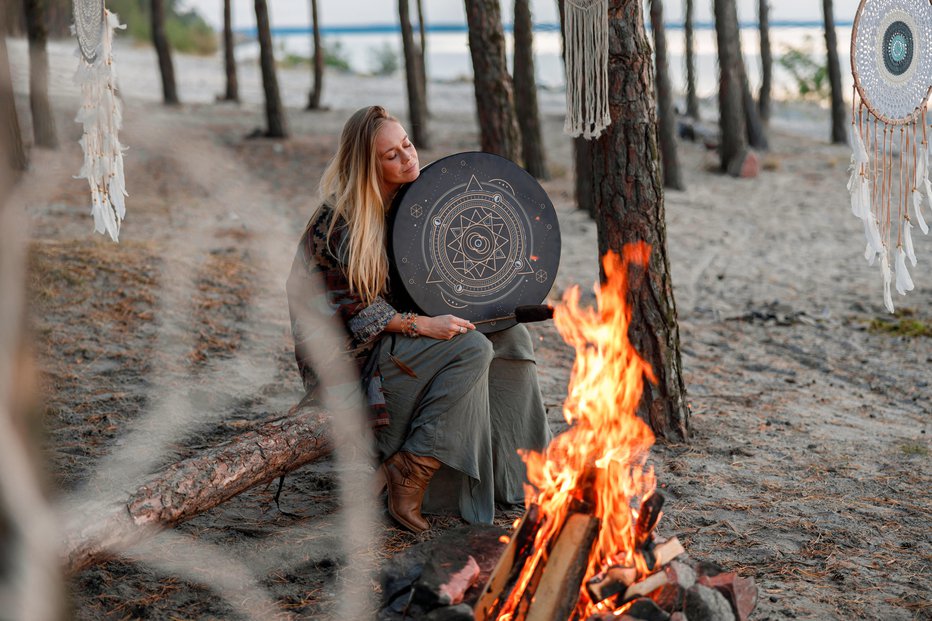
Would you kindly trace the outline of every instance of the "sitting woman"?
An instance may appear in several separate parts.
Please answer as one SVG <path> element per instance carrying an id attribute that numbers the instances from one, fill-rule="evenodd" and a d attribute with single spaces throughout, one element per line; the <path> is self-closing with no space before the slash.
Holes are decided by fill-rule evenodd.
<path id="1" fill-rule="evenodd" d="M 387 248 L 387 216 L 395 192 L 419 177 L 418 155 L 401 124 L 379 106 L 358 110 L 344 126 L 337 154 L 326 170 L 320 184 L 321 205 L 312 216 L 301 239 L 287 286 L 298 365 L 308 391 L 317 382 L 304 352 L 313 345 L 313 330 L 296 312 L 309 278 L 320 278 L 326 293 L 328 311 L 340 318 L 348 334 L 348 353 L 356 360 L 372 412 L 377 455 L 387 488 L 388 510 L 395 520 L 414 533 L 430 528 L 420 512 L 428 486 L 434 479 L 428 498 L 430 506 L 458 505 L 462 517 L 471 522 L 492 522 L 495 503 L 522 503 L 526 473 L 518 449 L 542 450 L 549 442 L 550 434 L 539 388 L 530 335 L 523 325 L 484 336 L 468 320 L 452 315 L 429 317 L 416 314 L 391 292 Z"/>

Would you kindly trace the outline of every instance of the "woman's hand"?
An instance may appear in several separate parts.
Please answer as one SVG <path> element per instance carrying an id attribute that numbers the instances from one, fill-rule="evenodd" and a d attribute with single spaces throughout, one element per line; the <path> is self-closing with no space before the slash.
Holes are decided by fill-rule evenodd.
<path id="1" fill-rule="evenodd" d="M 476 326 L 467 320 L 451 315 L 441 315 L 443 316 L 430 317 L 420 316 L 417 320 L 418 331 L 420 335 L 441 340 L 448 340 L 460 334 L 464 334 L 469 330 L 474 330 Z"/>

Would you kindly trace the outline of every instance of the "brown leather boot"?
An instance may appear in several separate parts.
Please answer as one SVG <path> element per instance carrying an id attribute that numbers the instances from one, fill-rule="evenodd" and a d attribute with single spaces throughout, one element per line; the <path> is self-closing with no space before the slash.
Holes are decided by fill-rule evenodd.
<path id="1" fill-rule="evenodd" d="M 422 532 L 429 529 L 429 523 L 421 516 L 421 508 L 423 497 L 431 478 L 441 465 L 440 461 L 432 457 L 421 456 L 399 451 L 390 457 L 382 466 L 388 485 L 388 509 L 393 518 L 406 528 L 416 533 Z"/>

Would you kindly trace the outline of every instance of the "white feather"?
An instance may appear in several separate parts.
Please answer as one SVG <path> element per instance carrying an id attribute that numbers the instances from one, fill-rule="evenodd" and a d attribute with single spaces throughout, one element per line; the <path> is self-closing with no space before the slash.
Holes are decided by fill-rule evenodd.
<path id="1" fill-rule="evenodd" d="M 891 313 L 895 312 L 891 293 L 892 275 L 889 263 L 888 254 L 885 250 L 881 256 L 881 268 L 884 285 L 884 301 L 886 309 Z"/>
<path id="2" fill-rule="evenodd" d="M 911 230 L 914 228 L 910 220 L 906 217 L 904 224 L 904 243 L 907 257 L 915 268 L 917 264 L 917 260 L 911 235 Z"/>
<path id="3" fill-rule="evenodd" d="M 867 261 L 869 265 L 873 266 L 875 259 L 876 261 L 877 253 L 873 249 L 872 245 L 868 242 L 866 245 L 864 256 L 865 260 Z"/>
<path id="4" fill-rule="evenodd" d="M 876 218 L 872 213 L 867 215 L 863 220 L 865 229 L 865 235 L 869 245 L 875 254 L 882 254 L 885 250 L 877 222 Z"/>
<path id="5" fill-rule="evenodd" d="M 922 200 L 916 201 L 914 196 L 914 207 L 918 224 L 924 235 L 929 233 L 929 228 L 922 214 L 922 206 L 923 202 Z M 924 186 L 926 194 L 928 200 L 932 203 L 932 183 L 928 178 L 924 182 Z"/>
<path id="6" fill-rule="evenodd" d="M 914 290 L 914 284 L 908 272 L 906 264 L 906 254 L 903 248 L 899 247 L 897 252 L 896 263 L 896 289 L 900 295 L 904 295 L 909 291 Z"/>

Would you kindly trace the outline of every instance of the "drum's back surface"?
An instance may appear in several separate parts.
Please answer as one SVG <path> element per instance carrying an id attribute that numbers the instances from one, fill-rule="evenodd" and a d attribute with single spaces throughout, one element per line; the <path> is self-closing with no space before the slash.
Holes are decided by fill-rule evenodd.
<path id="1" fill-rule="evenodd" d="M 474 322 L 512 315 L 517 306 L 541 303 L 550 291 L 559 265 L 561 242 L 557 217 L 551 201 L 537 181 L 510 160 L 488 153 L 468 152 L 448 156 L 425 167 L 416 181 L 399 190 L 392 205 L 389 239 L 393 289 L 402 288 L 422 313 L 431 316 L 453 314 Z M 494 332 L 514 325 L 514 319 L 478 324 L 482 332 Z"/>

